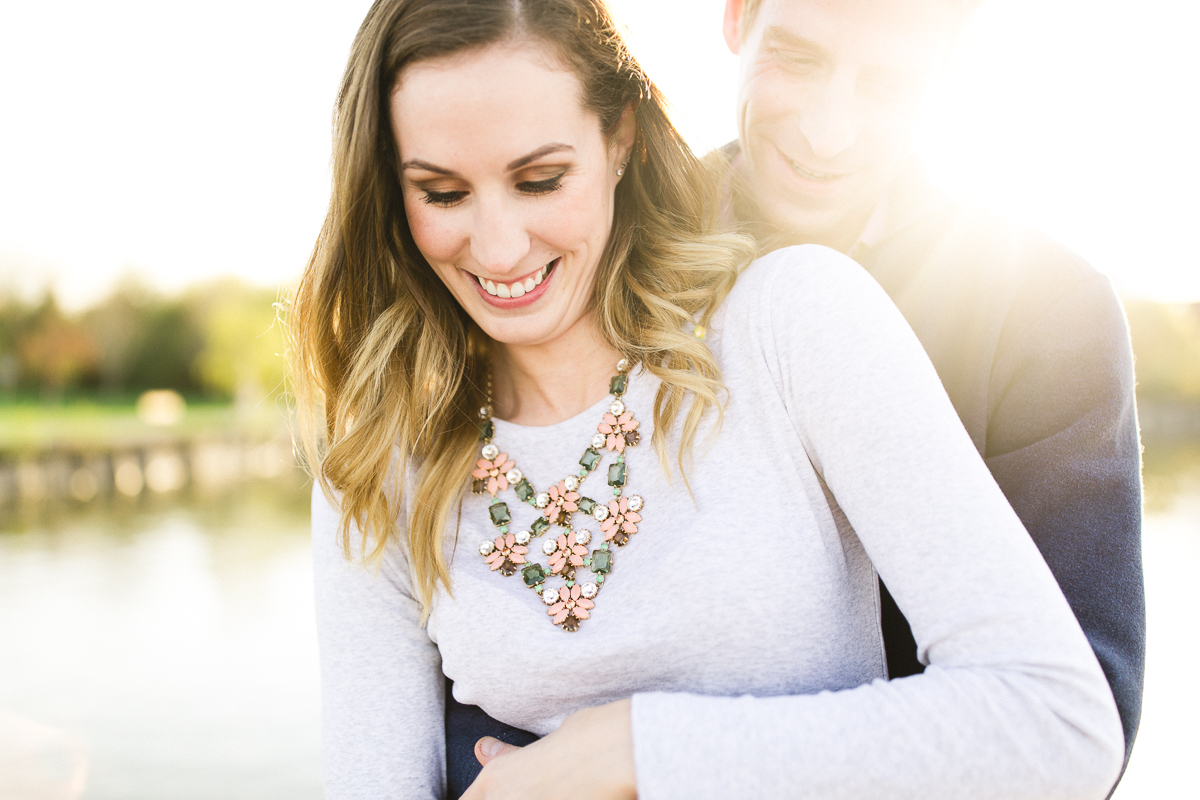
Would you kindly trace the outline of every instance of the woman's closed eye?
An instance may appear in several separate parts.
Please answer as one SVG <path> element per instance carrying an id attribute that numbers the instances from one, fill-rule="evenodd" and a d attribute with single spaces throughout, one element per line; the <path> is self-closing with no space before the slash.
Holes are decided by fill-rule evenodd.
<path id="1" fill-rule="evenodd" d="M 449 207 L 455 205 L 469 194 L 465 191 L 438 191 L 427 189 L 424 192 L 423 201 L 428 204 L 445 207 Z"/>
<path id="2" fill-rule="evenodd" d="M 516 187 L 521 193 L 534 196 L 538 196 L 551 193 L 559 189 L 562 184 L 562 179 L 565 173 L 561 173 L 545 179 L 533 181 L 522 181 L 517 183 Z"/>

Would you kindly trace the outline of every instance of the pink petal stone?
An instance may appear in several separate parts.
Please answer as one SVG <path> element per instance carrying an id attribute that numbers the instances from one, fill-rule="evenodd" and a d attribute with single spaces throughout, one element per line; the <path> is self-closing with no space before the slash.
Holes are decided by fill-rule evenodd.
<path id="1" fill-rule="evenodd" d="M 627 411 L 619 417 L 617 421 L 623 425 L 632 419 L 632 411 Z"/>
<path id="2" fill-rule="evenodd" d="M 594 608 L 594 602 L 586 598 L 581 598 L 576 603 L 577 607 L 586 609 L 590 609 Z"/>
<path id="3" fill-rule="evenodd" d="M 495 546 L 499 549 L 503 549 L 506 547 L 505 538 L 503 534 L 497 536 L 494 542 Z"/>
<path id="4" fill-rule="evenodd" d="M 494 552 L 485 559 L 486 563 L 490 564 L 498 561 L 502 561 L 504 557 L 504 553 L 497 551 Z"/>
<path id="5" fill-rule="evenodd" d="M 512 548 L 515 544 L 515 535 L 512 533 L 508 533 L 504 538 L 505 543 L 508 548 Z"/>
<path id="6" fill-rule="evenodd" d="M 611 541 L 617 532 L 615 528 L 604 531 L 604 536 L 603 538 L 607 541 Z"/>
<path id="7" fill-rule="evenodd" d="M 566 549 L 568 546 L 567 538 L 565 534 L 560 534 L 556 541 L 560 549 Z"/>
<path id="8" fill-rule="evenodd" d="M 490 569 L 493 571 L 495 571 L 501 567 L 503 563 L 503 559 L 498 560 L 491 564 Z"/>
<path id="9" fill-rule="evenodd" d="M 488 477 L 489 471 L 485 469 L 480 468 L 480 469 L 473 470 L 471 474 L 474 478 L 481 479 Z"/>
<path id="10" fill-rule="evenodd" d="M 618 421 L 614 415 L 610 413 L 605 413 L 602 418 L 604 422 L 611 426 L 617 425 Z"/>
<path id="11" fill-rule="evenodd" d="M 568 512 L 574 512 L 578 510 L 578 506 L 576 503 L 566 502 L 563 505 L 564 510 Z"/>
<path id="12" fill-rule="evenodd" d="M 498 490 L 498 483 L 497 478 L 493 477 L 488 479 L 486 486 L 488 492 L 494 496 Z"/>
<path id="13" fill-rule="evenodd" d="M 640 515 L 637 512 L 629 511 L 624 514 L 625 520 L 629 522 L 640 522 L 642 519 Z"/>
<path id="14" fill-rule="evenodd" d="M 609 502 L 609 511 L 612 516 L 617 516 L 622 513 L 622 509 L 620 505 L 616 499 Z M 622 497 L 621 499 L 623 500 L 626 498 Z"/>
<path id="15" fill-rule="evenodd" d="M 609 517 L 601 523 L 600 527 L 602 531 L 609 531 L 615 528 L 616 524 L 616 517 Z"/>
<path id="16" fill-rule="evenodd" d="M 526 559 L 523 555 L 515 554 L 510 555 L 510 560 L 517 564 L 521 564 L 526 563 Z"/>
<path id="17" fill-rule="evenodd" d="M 598 427 L 598 431 L 603 434 L 611 434 L 615 432 L 613 427 L 605 423 L 601 423 Z"/>
<path id="18" fill-rule="evenodd" d="M 574 611 L 574 615 L 577 619 L 582 620 L 587 619 L 591 616 L 588 611 L 581 607 L 577 607 Z"/>
<path id="19" fill-rule="evenodd" d="M 484 459 L 477 460 L 477 467 L 486 471 L 491 469 L 491 464 L 488 460 Z"/>
<path id="20" fill-rule="evenodd" d="M 610 450 L 610 451 L 615 449 L 617 440 L 617 437 L 615 433 L 610 433 L 606 440 L 606 448 Z"/>
<path id="21" fill-rule="evenodd" d="M 636 525 L 631 522 L 627 520 L 628 521 L 623 522 L 621 528 L 625 531 L 629 533 L 636 533 L 638 529 Z"/>
<path id="22" fill-rule="evenodd" d="M 618 453 L 623 453 L 626 446 L 626 442 L 623 436 L 617 435 L 615 438 L 615 448 Z"/>
<path id="23" fill-rule="evenodd" d="M 586 546 L 577 544 L 571 546 L 571 551 L 579 555 L 586 556 L 587 552 Z"/>
<path id="24" fill-rule="evenodd" d="M 552 502 L 556 500 L 558 496 L 558 489 L 557 485 L 553 485 L 549 488 L 548 493 Z"/>
<path id="25" fill-rule="evenodd" d="M 501 491 L 507 490 L 508 486 L 508 482 L 505 476 L 502 474 L 495 479 Z"/>
<path id="26" fill-rule="evenodd" d="M 505 470 L 505 467 L 501 466 L 507 459 L 507 453 L 502 453 L 497 456 L 493 463 L 493 466 L 502 470 Z"/>
<path id="27" fill-rule="evenodd" d="M 584 565 L 584 559 L 580 555 L 572 554 L 568 559 L 571 564 L 576 567 Z"/>
<path id="28" fill-rule="evenodd" d="M 562 623 L 570 615 L 568 611 L 564 609 L 556 614 L 553 619 L 553 623 L 557 625 Z"/>
<path id="29" fill-rule="evenodd" d="M 631 420 L 631 422 L 626 424 L 622 426 L 624 431 L 632 431 L 638 428 L 641 422 L 637 420 Z"/>
<path id="30" fill-rule="evenodd" d="M 561 601 L 551 605 L 548 610 L 548 614 L 553 615 L 557 614 L 565 608 L 565 604 Z"/>
<path id="31" fill-rule="evenodd" d="M 581 587 L 577 584 L 571 588 L 571 599 L 576 601 L 580 599 L 581 595 Z"/>
<path id="32" fill-rule="evenodd" d="M 511 548 L 512 552 L 520 554 L 524 554 L 528 553 L 528 547 L 521 545 L 517 545 Z"/>
<path id="33" fill-rule="evenodd" d="M 628 501 L 627 497 L 623 496 L 619 500 L 618 506 L 621 513 L 625 513 L 628 509 Z"/>

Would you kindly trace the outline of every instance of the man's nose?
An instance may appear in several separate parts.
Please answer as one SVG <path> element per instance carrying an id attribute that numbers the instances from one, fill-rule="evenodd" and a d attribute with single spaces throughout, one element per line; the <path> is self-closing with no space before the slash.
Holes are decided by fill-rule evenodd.
<path id="1" fill-rule="evenodd" d="M 807 105 L 802 111 L 800 128 L 815 158 L 825 162 L 832 161 L 855 144 L 859 129 L 855 76 L 836 73 L 827 80 L 807 94 Z M 809 165 L 818 171 L 822 164 Z"/>
<path id="2" fill-rule="evenodd" d="M 475 223 L 471 238 L 471 256 L 487 274 L 498 277 L 504 276 L 518 268 L 530 250 L 530 239 L 526 225 L 516 204 L 505 198 L 481 198 L 476 207 Z"/>

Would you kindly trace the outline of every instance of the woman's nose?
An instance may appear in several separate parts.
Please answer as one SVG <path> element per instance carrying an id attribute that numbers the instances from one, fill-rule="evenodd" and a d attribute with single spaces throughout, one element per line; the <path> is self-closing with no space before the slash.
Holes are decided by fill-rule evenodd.
<path id="1" fill-rule="evenodd" d="M 485 273 L 492 276 L 501 277 L 519 268 L 530 249 L 530 237 L 524 220 L 517 205 L 506 200 L 497 198 L 491 200 L 483 199 L 477 205 L 474 228 L 471 237 L 471 255 Z"/>

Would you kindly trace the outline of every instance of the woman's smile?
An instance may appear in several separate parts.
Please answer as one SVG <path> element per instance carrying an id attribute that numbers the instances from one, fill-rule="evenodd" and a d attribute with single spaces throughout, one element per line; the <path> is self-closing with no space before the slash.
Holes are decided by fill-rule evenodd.
<path id="1" fill-rule="evenodd" d="M 505 309 L 523 308 L 532 304 L 545 294 L 550 284 L 550 279 L 564 259 L 559 256 L 533 272 L 515 280 L 507 281 L 495 281 L 463 270 L 475 286 L 483 300 L 496 308 Z"/>

